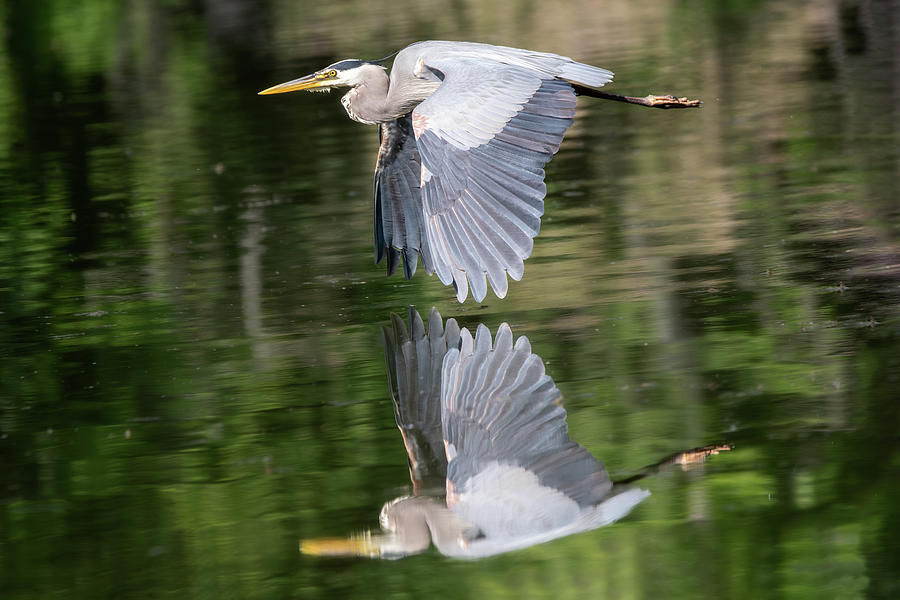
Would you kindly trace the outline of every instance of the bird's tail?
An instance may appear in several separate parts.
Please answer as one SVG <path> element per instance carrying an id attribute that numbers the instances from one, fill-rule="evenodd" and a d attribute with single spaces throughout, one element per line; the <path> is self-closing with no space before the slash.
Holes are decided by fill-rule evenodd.
<path id="1" fill-rule="evenodd" d="M 638 504 L 650 495 L 650 492 L 644 489 L 637 488 L 633 488 L 617 494 L 605 500 L 599 505 L 594 508 L 602 514 L 602 521 L 606 524 L 614 522 L 622 518 L 626 515 Z"/>
<path id="2" fill-rule="evenodd" d="M 583 89 L 584 95 L 590 95 L 590 90 L 595 90 L 612 81 L 614 76 L 613 72 L 603 68 L 572 61 L 568 63 L 563 64 L 559 71 L 559 78 L 575 86 L 576 90 Z"/>

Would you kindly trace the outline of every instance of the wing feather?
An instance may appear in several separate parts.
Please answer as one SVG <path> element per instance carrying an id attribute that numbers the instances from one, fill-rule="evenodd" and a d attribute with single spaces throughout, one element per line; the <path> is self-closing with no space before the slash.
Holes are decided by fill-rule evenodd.
<path id="1" fill-rule="evenodd" d="M 565 411 L 559 404 L 560 392 L 545 371 L 543 361 L 532 352 L 527 338 L 521 337 L 514 342 L 508 324 L 502 324 L 492 342 L 490 332 L 484 325 L 479 325 L 474 340 L 467 330 L 461 330 L 459 350 L 448 350 L 442 368 L 441 415 L 444 439 L 448 454 L 448 489 L 458 492 L 448 497 L 448 505 L 457 510 L 453 503 L 466 502 L 466 490 L 472 493 L 491 469 L 523 469 L 533 474 L 541 485 L 558 491 L 581 507 L 594 506 L 610 492 L 611 483 L 601 463 L 568 437 Z M 476 505 L 458 506 L 460 513 L 471 519 L 480 510 Z"/>
<path id="2" fill-rule="evenodd" d="M 516 245 L 513 239 L 514 233 L 509 231 L 508 224 L 517 220 L 515 217 L 507 218 L 495 204 L 484 202 L 469 194 L 469 202 L 464 206 L 471 214 L 471 218 L 478 220 L 478 224 L 484 231 L 486 236 L 493 236 L 495 242 L 492 249 L 497 252 L 501 261 L 514 261 L 516 256 Z M 526 229 L 523 223 L 517 224 L 519 231 Z"/>
<path id="3" fill-rule="evenodd" d="M 475 234 L 472 238 L 475 245 L 475 251 L 482 260 L 485 272 L 492 288 L 499 294 L 506 294 L 508 284 L 503 265 L 507 262 L 515 259 L 515 255 L 505 238 L 506 234 L 503 230 L 492 229 L 489 224 L 494 224 L 493 219 L 481 210 L 480 204 L 476 202 L 465 204 L 460 204 L 459 212 L 467 213 L 462 217 L 474 224 Z M 493 243 L 489 244 L 484 241 L 491 238 Z"/>
<path id="4" fill-rule="evenodd" d="M 397 314 L 391 314 L 391 326 L 382 328 L 386 364 L 397 425 L 401 432 L 408 455 L 411 478 L 416 495 L 445 487 L 446 460 L 441 431 L 440 390 L 443 360 L 449 348 L 457 348 L 461 332 L 454 319 L 448 319 L 445 327 L 437 310 L 432 308 L 426 325 L 414 308 L 409 307 L 409 328 Z"/>
<path id="5" fill-rule="evenodd" d="M 375 262 L 386 259 L 389 275 L 403 262 L 406 278 L 414 274 L 419 255 L 427 272 L 436 273 L 444 284 L 454 283 L 459 301 L 464 301 L 471 285 L 473 297 L 480 302 L 486 294 L 488 283 L 498 297 L 504 297 L 509 286 L 505 276 L 520 280 L 540 227 L 545 192 L 544 166 L 555 153 L 574 116 L 575 96 L 573 85 L 597 88 L 612 80 L 612 72 L 558 55 L 482 44 L 432 41 L 410 45 L 396 56 L 392 76 L 399 72 L 441 85 L 409 115 L 381 125 L 381 146 L 375 180 Z"/>
<path id="6" fill-rule="evenodd" d="M 388 276 L 396 271 L 402 256 L 405 276 L 408 280 L 415 272 L 420 250 L 425 264 L 424 214 L 422 210 L 420 185 L 421 173 L 421 162 L 412 129 L 411 117 L 407 115 L 394 121 L 383 123 L 378 127 L 381 140 L 375 175 L 375 262 L 379 263 L 386 258 Z M 431 271 L 426 262 L 426 269 Z"/>
<path id="7" fill-rule="evenodd" d="M 433 265 L 442 281 L 456 283 L 458 299 L 463 302 L 471 286 L 473 297 L 480 302 L 487 293 L 486 277 L 498 298 L 507 293 L 506 275 L 519 280 L 524 270 L 523 260 L 530 256 L 543 212 L 544 166 L 555 153 L 574 116 L 575 96 L 571 85 L 520 66 L 463 59 L 448 60 L 426 57 L 425 65 L 445 76 L 442 85 L 414 110 L 415 136 L 423 167 L 422 195 L 427 243 L 434 248 Z"/>

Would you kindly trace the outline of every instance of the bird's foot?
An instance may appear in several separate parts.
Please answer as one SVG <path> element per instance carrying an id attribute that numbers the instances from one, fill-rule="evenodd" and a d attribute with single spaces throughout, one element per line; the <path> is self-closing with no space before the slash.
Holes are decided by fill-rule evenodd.
<path id="1" fill-rule="evenodd" d="M 677 454 L 673 459 L 671 463 L 680 465 L 684 471 L 695 465 L 703 463 L 710 455 L 717 455 L 721 452 L 729 451 L 734 448 L 729 444 L 718 444 L 697 448 Z"/>
<path id="2" fill-rule="evenodd" d="M 671 95 L 651 95 L 646 96 L 644 99 L 648 103 L 645 105 L 652 107 L 665 109 L 674 108 L 688 108 L 699 107 L 702 105 L 702 101 L 698 99 L 689 99 L 686 97 L 678 97 Z"/>

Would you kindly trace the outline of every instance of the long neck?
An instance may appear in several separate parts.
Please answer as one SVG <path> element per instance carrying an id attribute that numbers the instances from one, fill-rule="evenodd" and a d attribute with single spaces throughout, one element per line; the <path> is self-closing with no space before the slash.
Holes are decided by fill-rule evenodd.
<path id="1" fill-rule="evenodd" d="M 426 550 L 432 541 L 442 554 L 450 556 L 465 555 L 464 543 L 466 534 L 472 531 L 473 527 L 447 508 L 443 500 L 424 496 L 417 496 L 398 499 L 388 504 L 385 508 L 393 525 L 393 531 L 383 536 L 379 536 L 378 541 L 382 555 L 393 557 L 418 553 Z"/>
<path id="2" fill-rule="evenodd" d="M 350 90 L 342 99 L 342 103 L 351 119 L 368 124 L 374 124 L 392 121 L 409 113 L 435 90 L 440 83 L 398 76 L 393 73 L 390 78 L 382 68 L 372 65 L 366 74 L 364 81 Z"/>
<path id="3" fill-rule="evenodd" d="M 390 110 L 387 102 L 390 83 L 389 79 L 385 71 L 378 67 L 373 67 L 366 75 L 365 81 L 351 88 L 349 92 L 342 97 L 341 101 L 350 118 L 356 121 L 368 124 L 376 124 L 394 120 L 402 115 Z"/>

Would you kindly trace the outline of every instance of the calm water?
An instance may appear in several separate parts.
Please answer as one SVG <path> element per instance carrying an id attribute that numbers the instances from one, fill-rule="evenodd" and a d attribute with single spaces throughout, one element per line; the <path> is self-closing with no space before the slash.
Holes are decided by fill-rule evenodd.
<path id="1" fill-rule="evenodd" d="M 9 0 L 0 7 L 0 591 L 4 598 L 478 597 L 482 598 L 898 598 L 900 590 L 900 7 L 870 0 L 767 2 L 595 2 L 309 3 L 289 1 Z M 511 283 L 508 298 L 460 305 L 436 277 L 388 278 L 372 262 L 371 179 L 377 145 L 376 130 L 348 121 L 336 95 L 255 96 L 256 91 L 346 57 L 378 58 L 417 39 L 471 39 L 558 52 L 615 70 L 614 93 L 677 93 L 705 100 L 700 111 L 657 111 L 584 98 L 562 149 L 549 167 L 546 215 L 523 281 Z M 395 425 L 380 342 L 380 326 L 411 303 L 471 326 L 509 322 L 516 335 L 527 335 L 565 397 L 571 435 L 621 478 L 671 452 L 720 441 L 736 446 L 694 471 L 671 470 L 645 481 L 652 495 L 624 520 L 609 527 L 477 563 L 449 560 L 434 552 L 396 562 L 316 558 L 298 554 L 298 540 L 375 528 L 381 503 L 409 490 L 406 457 Z"/>

